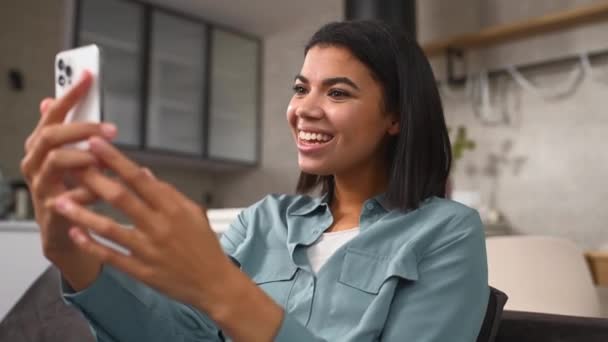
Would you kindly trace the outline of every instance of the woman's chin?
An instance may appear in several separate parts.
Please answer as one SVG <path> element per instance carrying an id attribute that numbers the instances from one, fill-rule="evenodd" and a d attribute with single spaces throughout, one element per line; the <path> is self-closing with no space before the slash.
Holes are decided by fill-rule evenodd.
<path id="1" fill-rule="evenodd" d="M 299 159 L 299 169 L 303 172 L 310 174 L 322 176 L 334 174 L 333 173 L 330 167 L 329 169 L 328 164 L 320 163 L 317 161 L 305 160 Z"/>

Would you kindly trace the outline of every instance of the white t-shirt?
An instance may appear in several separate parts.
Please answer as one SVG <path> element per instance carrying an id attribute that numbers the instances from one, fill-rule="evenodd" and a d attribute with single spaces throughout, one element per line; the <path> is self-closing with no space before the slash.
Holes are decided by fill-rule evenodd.
<path id="1" fill-rule="evenodd" d="M 307 248 L 307 256 L 312 269 L 315 274 L 318 272 L 325 263 L 334 253 L 337 249 L 356 236 L 359 232 L 359 227 L 335 232 L 325 233 L 312 245 Z"/>

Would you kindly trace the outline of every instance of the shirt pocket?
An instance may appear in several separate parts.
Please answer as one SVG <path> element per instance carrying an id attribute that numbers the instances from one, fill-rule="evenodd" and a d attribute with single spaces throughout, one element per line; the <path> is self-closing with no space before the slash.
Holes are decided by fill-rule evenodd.
<path id="1" fill-rule="evenodd" d="M 345 255 L 338 282 L 345 285 L 372 295 L 377 295 L 380 291 L 383 285 L 391 278 L 400 278 L 413 281 L 418 279 L 417 261 L 413 253 L 404 256 L 394 257 L 371 254 L 367 252 L 354 249 L 347 249 Z"/>
<path id="2" fill-rule="evenodd" d="M 287 301 L 294 282 L 295 275 L 298 269 L 296 265 L 292 263 L 287 251 L 281 250 L 266 250 L 263 254 L 255 264 L 255 271 L 251 272 L 251 279 L 262 289 L 279 304 L 284 307 Z"/>
<path id="3" fill-rule="evenodd" d="M 381 312 L 388 309 L 394 295 L 399 280 L 415 281 L 418 277 L 416 258 L 411 254 L 407 256 L 383 256 L 360 250 L 348 248 L 345 254 L 335 291 L 330 299 L 332 303 L 330 312 L 331 320 L 341 321 L 348 320 L 352 323 L 369 319 L 369 315 L 376 316 Z M 380 324 L 377 328 L 381 330 L 381 321 L 373 324 Z"/>
<path id="4" fill-rule="evenodd" d="M 380 334 L 398 284 L 400 280 L 411 281 L 418 279 L 417 262 L 413 253 L 383 256 L 350 247 L 345 250 L 341 268 L 334 290 L 327 298 L 329 304 L 325 316 L 327 325 L 349 327 L 341 333 L 353 340 L 373 340 L 370 336 Z"/>

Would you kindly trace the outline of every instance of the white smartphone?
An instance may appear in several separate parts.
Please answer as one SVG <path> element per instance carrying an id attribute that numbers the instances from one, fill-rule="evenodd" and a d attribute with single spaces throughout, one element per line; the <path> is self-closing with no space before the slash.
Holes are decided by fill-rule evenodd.
<path id="1" fill-rule="evenodd" d="M 55 98 L 61 97 L 72 88 L 71 87 L 79 81 L 84 71 L 87 70 L 93 75 L 93 81 L 87 95 L 80 100 L 68 113 L 64 122 L 101 122 L 103 119 L 102 108 L 103 102 L 102 97 L 101 68 L 102 64 L 100 48 L 95 44 L 85 46 L 59 52 L 56 56 L 55 61 Z"/>

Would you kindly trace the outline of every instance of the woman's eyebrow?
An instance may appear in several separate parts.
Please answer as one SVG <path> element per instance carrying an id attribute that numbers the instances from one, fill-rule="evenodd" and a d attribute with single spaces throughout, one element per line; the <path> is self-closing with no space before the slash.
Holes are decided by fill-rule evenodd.
<path id="1" fill-rule="evenodd" d="M 337 84 L 342 83 L 346 84 L 357 90 L 360 90 L 358 86 L 350 79 L 346 77 L 335 77 L 333 78 L 324 79 L 323 81 L 323 85 L 327 87 Z"/>
<path id="2" fill-rule="evenodd" d="M 305 77 L 300 74 L 298 74 L 294 77 L 294 81 L 298 80 L 304 83 L 309 83 L 309 80 Z"/>
<path id="3" fill-rule="evenodd" d="M 343 83 L 348 85 L 357 90 L 361 89 L 356 85 L 357 84 L 347 77 L 334 77 L 332 78 L 328 78 L 323 80 L 322 84 L 326 87 L 328 87 L 336 84 Z M 295 76 L 294 80 L 298 80 L 304 83 L 309 83 L 309 80 L 305 77 L 299 74 Z"/>

